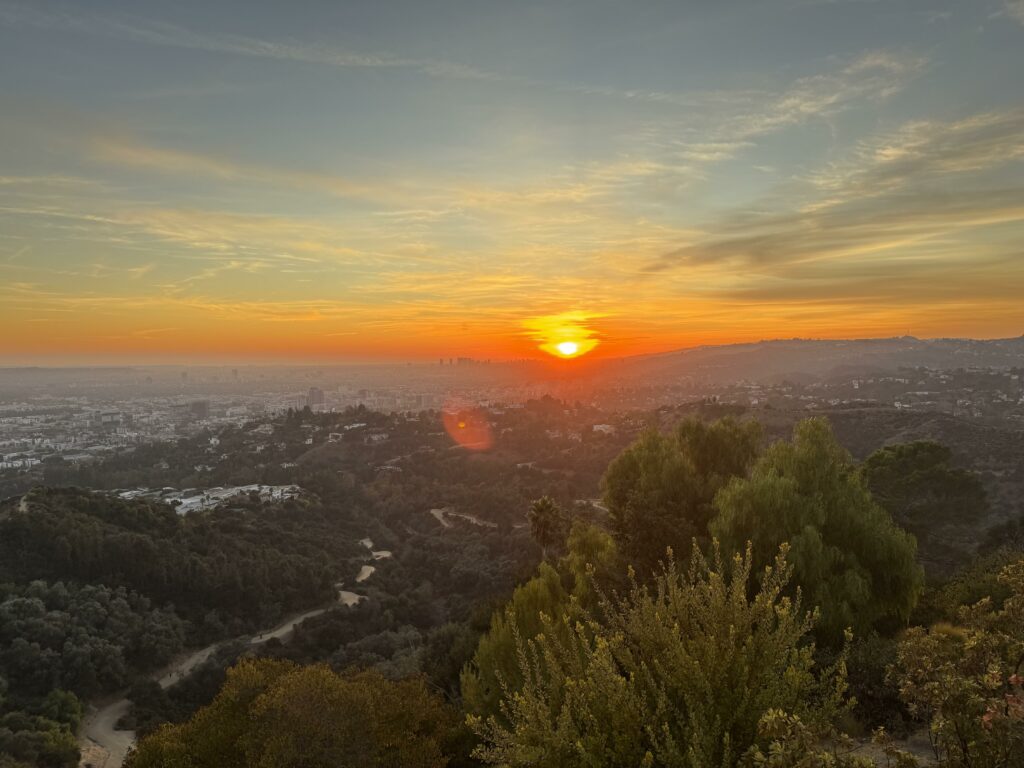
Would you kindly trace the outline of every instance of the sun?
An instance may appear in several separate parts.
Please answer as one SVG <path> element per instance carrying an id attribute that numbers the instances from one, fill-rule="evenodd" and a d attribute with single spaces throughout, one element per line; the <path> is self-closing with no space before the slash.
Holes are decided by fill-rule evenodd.
<path id="1" fill-rule="evenodd" d="M 597 331 L 590 327 L 589 321 L 598 315 L 581 311 L 572 311 L 559 314 L 530 317 L 523 321 L 523 329 L 537 344 L 538 349 L 554 357 L 566 360 L 579 358 L 590 353 L 600 344 L 601 340 Z"/>

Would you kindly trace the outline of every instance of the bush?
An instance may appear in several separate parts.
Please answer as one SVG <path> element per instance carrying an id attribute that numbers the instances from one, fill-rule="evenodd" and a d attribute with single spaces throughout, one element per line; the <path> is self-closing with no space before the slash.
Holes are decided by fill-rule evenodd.
<path id="1" fill-rule="evenodd" d="M 748 600 L 752 562 L 751 551 L 725 565 L 716 547 L 712 565 L 695 549 L 689 570 L 681 574 L 671 562 L 649 588 L 635 582 L 625 598 L 602 598 L 596 611 L 583 611 L 579 620 L 545 617 L 544 630 L 533 639 L 519 642 L 519 667 L 524 681 L 520 691 L 506 690 L 501 706 L 503 718 L 470 717 L 470 725 L 484 741 L 474 754 L 489 764 L 543 768 L 597 766 L 730 766 L 757 742 L 761 718 L 772 709 L 795 715 L 818 736 L 827 731 L 836 716 L 846 708 L 843 658 L 828 670 L 816 671 L 812 646 L 807 639 L 815 618 L 802 610 L 799 602 L 782 595 L 791 572 L 783 550 L 764 573 L 755 596 Z"/>

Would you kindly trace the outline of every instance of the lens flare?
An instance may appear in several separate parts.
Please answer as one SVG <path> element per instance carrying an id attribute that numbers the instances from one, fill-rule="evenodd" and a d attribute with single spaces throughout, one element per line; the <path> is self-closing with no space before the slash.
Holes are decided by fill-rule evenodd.
<path id="1" fill-rule="evenodd" d="M 482 451 L 491 448 L 494 442 L 489 419 L 486 412 L 477 406 L 467 404 L 456 401 L 450 401 L 443 406 L 442 413 L 442 420 L 445 430 L 458 446 L 475 451 Z"/>

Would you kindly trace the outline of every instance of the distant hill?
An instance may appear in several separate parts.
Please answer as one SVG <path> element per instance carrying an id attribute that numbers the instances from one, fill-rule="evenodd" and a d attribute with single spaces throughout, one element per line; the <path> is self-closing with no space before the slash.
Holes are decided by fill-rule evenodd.
<path id="1" fill-rule="evenodd" d="M 1024 337 L 990 340 L 956 339 L 922 339 L 907 336 L 882 339 L 830 340 L 794 339 L 719 346 L 706 346 L 660 354 L 625 358 L 605 370 L 605 375 L 642 379 L 652 382 L 689 377 L 708 382 L 722 382 L 742 380 L 775 382 L 787 379 L 795 382 L 820 379 L 838 375 L 876 374 L 911 367 L 946 369 L 981 367 L 1009 368 L 1024 367 Z"/>

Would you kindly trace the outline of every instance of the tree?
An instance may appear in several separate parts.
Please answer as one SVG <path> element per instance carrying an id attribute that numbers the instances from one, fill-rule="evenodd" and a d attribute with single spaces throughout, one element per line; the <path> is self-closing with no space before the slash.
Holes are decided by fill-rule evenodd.
<path id="1" fill-rule="evenodd" d="M 541 614 L 558 615 L 566 609 L 568 599 L 559 574 L 549 563 L 541 562 L 538 574 L 515 590 L 509 603 L 492 616 L 489 630 L 480 640 L 472 660 L 464 669 L 461 676 L 461 687 L 463 703 L 468 712 L 478 714 L 492 714 L 498 712 L 503 685 L 515 691 L 522 683 L 516 656 L 516 637 L 532 638 L 542 630 Z"/>
<path id="2" fill-rule="evenodd" d="M 809 604 L 821 607 L 820 636 L 834 643 L 841 640 L 844 629 L 851 626 L 857 634 L 865 632 L 882 619 L 907 620 L 921 592 L 923 576 L 915 560 L 916 545 L 913 537 L 896 526 L 888 513 L 873 501 L 849 454 L 837 443 L 827 419 L 811 418 L 796 425 L 793 442 L 775 442 L 754 465 L 749 478 L 735 478 L 716 496 L 717 515 L 710 528 L 727 548 L 735 549 L 752 541 L 756 566 L 768 564 L 782 542 L 790 542 L 795 586 L 801 587 Z"/>
<path id="3" fill-rule="evenodd" d="M 595 526 L 578 521 L 573 524 L 567 543 L 567 553 L 557 568 L 546 562 L 540 564 L 537 575 L 515 590 L 509 603 L 492 615 L 489 630 L 481 637 L 474 656 L 461 674 L 461 692 L 466 712 L 490 717 L 500 713 L 500 703 L 504 690 L 517 691 L 523 682 L 518 657 L 518 642 L 534 638 L 544 627 L 544 617 L 576 616 L 580 609 L 594 604 L 597 594 L 594 589 L 595 584 L 611 585 L 619 561 L 614 542 L 608 534 Z"/>
<path id="4" fill-rule="evenodd" d="M 1024 764 L 1024 558 L 1002 569 L 999 580 L 1008 593 L 1001 609 L 995 610 L 991 598 L 986 597 L 974 605 L 960 608 L 958 626 L 942 623 L 928 629 L 917 627 L 908 630 L 901 642 L 891 674 L 911 712 L 929 722 L 933 743 L 945 764 L 959 768 L 1021 768 Z"/>
<path id="5" fill-rule="evenodd" d="M 227 681 L 215 700 L 183 725 L 166 725 L 142 741 L 127 763 L 132 768 L 274 768 L 285 765 L 295 768 L 371 768 L 376 767 L 442 768 L 448 763 L 442 748 L 456 722 L 441 700 L 429 692 L 420 677 L 391 682 L 374 671 L 339 676 L 324 665 L 299 667 L 287 662 L 248 659 L 229 671 Z"/>
<path id="6" fill-rule="evenodd" d="M 543 560 L 547 560 L 549 550 L 556 547 L 564 542 L 568 527 L 566 514 L 550 496 L 543 496 L 532 503 L 528 512 L 527 516 L 533 538 L 541 547 Z"/>
<path id="7" fill-rule="evenodd" d="M 951 466 L 952 453 L 947 447 L 931 440 L 883 447 L 869 456 L 860 469 L 874 499 L 889 512 L 897 523 L 914 534 L 918 541 L 921 560 L 929 574 L 948 575 L 959 562 L 965 560 L 969 553 L 963 547 L 964 533 L 969 532 L 968 540 L 973 540 L 978 527 L 989 511 L 984 485 L 973 473 Z"/>
<path id="8" fill-rule="evenodd" d="M 602 482 L 612 530 L 624 555 L 641 575 L 654 573 L 670 547 L 677 556 L 685 556 L 693 540 L 706 541 L 708 534 L 708 524 L 714 512 L 713 503 L 715 495 L 731 478 L 744 476 L 757 455 L 761 439 L 761 428 L 757 422 L 740 422 L 728 417 L 709 424 L 693 419 L 682 422 L 673 434 L 667 436 L 654 431 L 646 432 L 609 465 Z"/>
<path id="9" fill-rule="evenodd" d="M 732 766 L 758 741 L 759 723 L 773 709 L 799 717 L 819 738 L 845 706 L 842 658 L 830 669 L 815 671 L 814 647 L 807 639 L 815 618 L 802 610 L 799 598 L 792 600 L 783 593 L 791 572 L 783 547 L 772 565 L 764 570 L 754 597 L 748 598 L 753 557 L 750 551 L 724 564 L 716 544 L 711 565 L 696 548 L 687 573 L 680 573 L 672 561 L 649 587 L 635 582 L 623 599 L 603 598 L 597 610 L 584 612 L 578 617 L 546 618 L 544 631 L 531 640 L 519 642 L 519 665 L 524 682 L 519 692 L 508 691 L 501 702 L 503 717 L 471 717 L 469 722 L 484 742 L 474 754 L 489 764 L 543 768 Z"/>

